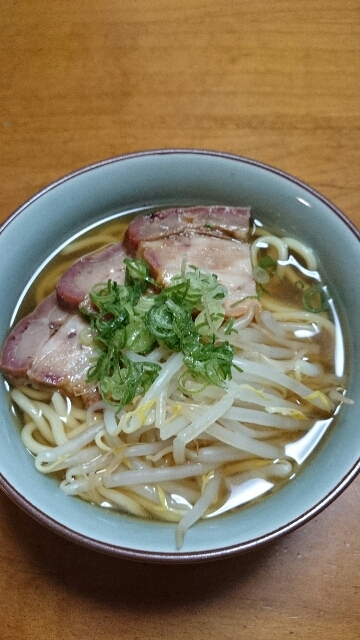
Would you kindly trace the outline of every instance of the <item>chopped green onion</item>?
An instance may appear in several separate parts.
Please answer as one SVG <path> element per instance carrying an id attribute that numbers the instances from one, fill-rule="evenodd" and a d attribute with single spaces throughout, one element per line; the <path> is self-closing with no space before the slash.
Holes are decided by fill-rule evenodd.
<path id="1" fill-rule="evenodd" d="M 271 274 L 275 272 L 277 265 L 277 261 L 272 258 L 271 256 L 267 255 L 265 255 L 265 256 L 259 259 L 257 266 Z"/>
<path id="2" fill-rule="evenodd" d="M 154 294 L 153 281 L 150 277 L 147 264 L 143 261 L 126 259 L 125 283 L 120 285 L 113 281 L 96 285 L 89 294 L 93 309 L 83 309 L 83 313 L 89 318 L 93 343 L 99 354 L 87 377 L 89 382 L 96 382 L 104 400 L 117 406 L 119 410 L 147 391 L 161 370 L 161 365 L 147 361 L 134 362 L 123 354 L 124 349 L 145 355 L 158 345 L 183 353 L 187 381 L 192 378 L 194 388 L 202 388 L 208 384 L 224 387 L 227 379 L 231 379 L 231 369 L 234 350 L 228 342 L 217 342 L 214 333 L 223 322 L 225 315 L 222 302 L 227 293 L 225 287 L 219 283 L 216 275 L 190 266 L 190 271 L 186 271 L 186 265 L 182 265 L 182 272 L 171 279 L 170 284 Z M 232 332 L 233 320 L 224 324 L 227 334 Z"/>
<path id="3" fill-rule="evenodd" d="M 259 266 L 255 266 L 253 269 L 253 276 L 255 281 L 262 284 L 266 284 L 268 283 L 270 279 L 270 275 L 267 270 Z"/>
<path id="4" fill-rule="evenodd" d="M 327 295 L 325 291 L 321 285 L 312 285 L 305 290 L 302 295 L 302 302 L 305 310 L 314 313 L 319 313 L 325 311 L 329 308 L 329 304 Z"/>
<path id="5" fill-rule="evenodd" d="M 108 403 L 117 406 L 119 411 L 130 402 L 138 395 L 143 395 L 155 380 L 161 368 L 160 364 L 149 362 L 134 362 L 123 355 L 116 357 L 103 354 L 98 360 L 100 370 L 96 367 L 89 371 L 88 380 L 90 381 L 94 380 L 98 381 L 99 390 L 104 400 Z"/>

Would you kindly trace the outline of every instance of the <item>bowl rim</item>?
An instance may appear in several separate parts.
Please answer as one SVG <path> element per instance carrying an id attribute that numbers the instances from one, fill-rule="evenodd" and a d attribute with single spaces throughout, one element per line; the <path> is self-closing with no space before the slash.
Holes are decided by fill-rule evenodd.
<path id="1" fill-rule="evenodd" d="M 177 552 L 162 552 L 134 549 L 101 541 L 74 530 L 59 522 L 31 503 L 10 483 L 0 471 L 0 487 L 6 495 L 28 514 L 40 523 L 58 534 L 76 543 L 99 552 L 128 559 L 148 562 L 179 563 L 201 562 L 223 558 L 255 549 L 270 543 L 300 527 L 322 511 L 336 499 L 350 484 L 360 472 L 360 457 L 340 481 L 319 501 L 310 509 L 300 515 L 292 521 L 263 535 L 238 544 L 201 551 Z M 179 155 L 204 156 L 230 160 L 259 168 L 276 175 L 302 188 L 330 209 L 349 229 L 360 242 L 360 232 L 357 228 L 338 207 L 311 186 L 287 172 L 251 158 L 226 152 L 202 149 L 174 148 L 137 151 L 104 159 L 71 172 L 52 182 L 37 192 L 10 214 L 0 227 L 0 235 L 8 225 L 26 209 L 48 192 L 63 184 L 89 172 L 105 166 L 134 159 L 154 156 Z"/>
<path id="2" fill-rule="evenodd" d="M 193 148 L 170 148 L 147 149 L 119 155 L 113 156 L 106 159 L 100 160 L 65 174 L 61 177 L 50 183 L 31 196 L 13 212 L 7 217 L 0 227 L 0 233 L 7 227 L 9 223 L 25 209 L 38 199 L 58 186 L 79 176 L 107 165 L 138 158 L 153 156 L 180 155 L 196 155 L 221 158 L 236 161 L 248 165 L 257 167 L 286 179 L 296 185 L 307 191 L 312 195 L 334 211 L 339 218 L 345 223 L 360 240 L 360 231 L 352 222 L 338 207 L 322 194 L 304 181 L 283 170 L 258 160 L 244 156 L 221 151 Z"/>
<path id="3" fill-rule="evenodd" d="M 0 487 L 7 496 L 36 521 L 62 537 L 89 549 L 109 555 L 120 557 L 129 560 L 156 563 L 173 563 L 182 564 L 206 562 L 225 558 L 258 549 L 296 530 L 319 514 L 327 507 L 347 488 L 360 472 L 360 461 L 358 461 L 341 481 L 320 501 L 307 511 L 297 518 L 265 535 L 251 539 L 243 543 L 201 551 L 179 552 L 163 552 L 139 550 L 112 544 L 92 538 L 60 523 L 27 500 L 21 493 L 10 484 L 0 472 Z"/>

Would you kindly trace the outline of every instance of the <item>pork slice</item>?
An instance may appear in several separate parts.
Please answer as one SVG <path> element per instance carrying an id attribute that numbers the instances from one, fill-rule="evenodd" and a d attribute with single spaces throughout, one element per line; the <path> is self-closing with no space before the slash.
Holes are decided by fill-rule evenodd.
<path id="1" fill-rule="evenodd" d="M 226 316 L 233 316 L 238 317 L 244 315 L 257 297 L 255 282 L 253 278 L 249 244 L 221 237 L 209 236 L 194 233 L 192 234 L 177 235 L 141 243 L 139 250 L 141 256 L 149 265 L 153 277 L 164 286 L 170 282 L 171 277 L 180 273 L 182 258 L 186 256 L 187 264 L 210 271 L 218 276 L 219 282 L 227 288 L 228 296 L 224 304 Z"/>
<path id="2" fill-rule="evenodd" d="M 156 240 L 193 231 L 205 235 L 235 238 L 239 240 L 246 240 L 249 231 L 250 209 L 246 207 L 230 207 L 213 205 L 215 206 L 202 206 L 187 208 L 174 208 L 160 211 L 156 213 L 138 217 L 131 221 L 125 234 L 124 243 L 131 254 L 137 254 L 139 246 L 143 241 Z"/>
<path id="3" fill-rule="evenodd" d="M 51 337 L 68 318 L 68 313 L 63 310 L 57 305 L 55 292 L 42 301 L 35 309 L 35 310 L 17 323 L 7 338 L 2 349 L 0 357 L 0 368 L 11 383 L 20 385 L 28 382 L 27 372 L 32 365 L 34 357 L 37 352 Z"/>
<path id="4" fill-rule="evenodd" d="M 88 305 L 87 297 L 92 287 L 98 283 L 105 283 L 110 279 L 120 284 L 124 283 L 125 270 L 124 259 L 128 255 L 124 246 L 122 243 L 116 243 L 105 248 L 80 258 L 60 277 L 56 289 L 58 300 L 61 307 L 74 312 L 78 309 L 80 304 Z"/>
<path id="5" fill-rule="evenodd" d="M 95 349 L 89 346 L 84 346 L 80 338 L 81 331 L 88 329 L 88 325 L 78 314 L 69 314 L 66 321 L 36 353 L 31 367 L 28 371 L 28 378 L 31 384 L 36 387 L 54 387 L 62 390 L 69 395 L 82 396 L 87 405 L 100 398 L 96 385 L 89 385 L 86 381 L 88 371 L 93 361 L 98 355 Z"/>
<path id="6" fill-rule="evenodd" d="M 17 323 L 6 340 L 0 355 L 0 368 L 9 382 L 16 386 L 26 385 L 30 384 L 35 388 L 41 389 L 51 387 L 62 389 L 72 395 L 83 395 L 86 405 L 98 399 L 99 395 L 96 387 L 86 383 L 87 372 L 96 353 L 91 347 L 83 346 L 80 340 L 80 332 L 89 325 L 77 314 L 70 314 L 59 307 L 55 292 L 41 302 L 34 311 Z"/>

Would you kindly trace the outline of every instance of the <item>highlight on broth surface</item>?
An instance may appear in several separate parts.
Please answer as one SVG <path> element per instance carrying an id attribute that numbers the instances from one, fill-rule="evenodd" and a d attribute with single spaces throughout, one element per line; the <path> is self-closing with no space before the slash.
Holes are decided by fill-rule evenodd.
<path id="1" fill-rule="evenodd" d="M 196 237 L 196 254 L 202 237 L 223 239 L 223 231 L 207 226 L 170 234 L 172 254 L 175 236 L 179 248 L 177 272 L 168 274 L 169 264 L 152 267 L 153 240 L 145 239 L 147 244 L 123 262 L 123 282 L 106 281 L 96 283 L 80 303 L 81 329 L 76 335 L 82 352 L 90 352 L 86 383 L 93 390 L 89 396 L 68 393 L 65 387 L 12 378 L 2 360 L 2 369 L 11 382 L 11 399 L 23 415 L 22 442 L 34 456 L 37 471 L 57 476 L 62 491 L 95 504 L 137 516 L 176 523 L 176 546 L 181 549 L 187 529 L 201 518 L 211 518 L 260 498 L 293 478 L 330 425 L 342 402 L 352 402 L 345 396 L 344 351 L 338 317 L 330 295 L 319 274 L 316 258 L 310 248 L 293 238 L 272 234 L 257 222 L 244 238 L 226 237 L 226 242 L 248 253 L 252 283 L 247 272 L 234 290 L 241 293 L 237 299 L 223 283 L 222 269 L 212 272 L 205 254 L 199 253 L 206 265 L 189 263 L 187 250 L 181 255 L 183 242 Z M 78 274 L 78 261 L 73 268 L 74 256 L 117 241 L 114 224 L 67 247 L 34 289 L 37 302 L 49 293 L 48 286 L 70 267 Z"/>

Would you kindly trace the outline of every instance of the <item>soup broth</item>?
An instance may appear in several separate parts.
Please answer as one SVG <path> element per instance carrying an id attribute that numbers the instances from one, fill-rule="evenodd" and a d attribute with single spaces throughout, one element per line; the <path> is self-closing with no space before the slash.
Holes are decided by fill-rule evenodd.
<path id="1" fill-rule="evenodd" d="M 216 342 L 229 341 L 234 351 L 232 373 L 223 387 L 200 382 L 186 372 L 179 353 L 172 353 L 160 343 L 143 356 L 162 367 L 158 380 L 167 369 L 167 382 L 135 398 L 120 410 L 100 399 L 89 408 L 83 405 L 81 398 L 65 396 L 61 390 L 37 390 L 27 387 L 11 389 L 12 400 L 23 422 L 22 437 L 40 472 L 55 475 L 65 492 L 104 507 L 117 509 L 128 514 L 177 523 L 177 546 L 181 547 L 186 529 L 200 518 L 211 518 L 257 500 L 279 488 L 296 476 L 332 423 L 346 397 L 344 345 L 338 318 L 329 290 L 323 281 L 311 250 L 282 233 L 273 233 L 254 220 L 249 240 L 252 247 L 252 261 L 260 304 L 247 319 L 235 320 L 230 331 L 221 333 L 221 327 L 216 330 Z M 55 289 L 59 277 L 82 255 L 123 240 L 130 216 L 114 219 L 84 233 L 66 246 L 45 266 L 26 294 L 19 308 L 19 317 L 24 316 Z M 281 255 L 283 238 L 288 249 L 286 257 Z"/>

